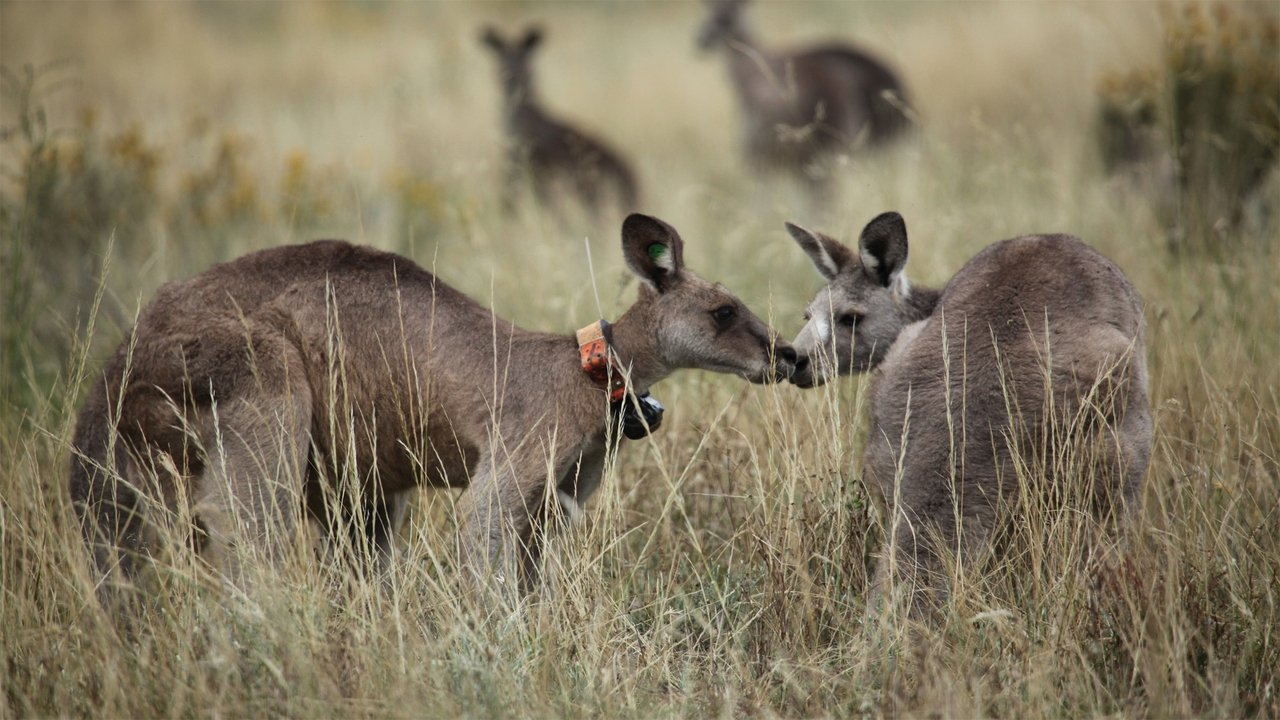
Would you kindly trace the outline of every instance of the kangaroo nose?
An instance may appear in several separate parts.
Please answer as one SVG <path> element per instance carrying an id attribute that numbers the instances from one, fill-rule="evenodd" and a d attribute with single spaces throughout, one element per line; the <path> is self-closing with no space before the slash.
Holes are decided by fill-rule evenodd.
<path id="1" fill-rule="evenodd" d="M 798 355 L 794 348 L 787 346 L 783 346 L 776 349 L 776 353 L 779 358 L 789 364 L 794 365 L 797 363 Z"/>
<path id="2" fill-rule="evenodd" d="M 810 362 L 810 358 L 806 355 L 800 357 L 794 361 L 794 366 L 796 374 L 804 373 L 808 369 Z M 795 355 L 794 350 L 791 354 Z"/>

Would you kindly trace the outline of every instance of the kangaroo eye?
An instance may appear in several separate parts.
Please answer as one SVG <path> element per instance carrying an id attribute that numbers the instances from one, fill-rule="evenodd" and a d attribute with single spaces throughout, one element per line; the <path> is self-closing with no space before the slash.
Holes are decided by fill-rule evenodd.
<path id="1" fill-rule="evenodd" d="M 719 323 L 723 324 L 733 319 L 736 314 L 736 309 L 731 305 L 724 305 L 714 310 L 712 314 L 715 320 Z"/>
<path id="2" fill-rule="evenodd" d="M 849 312 L 841 315 L 838 319 L 839 324 L 845 327 L 854 327 L 863 317 L 862 313 Z"/>
<path id="3" fill-rule="evenodd" d="M 805 322 L 807 322 L 811 320 L 812 316 L 810 312 L 806 310 L 803 314 L 803 318 Z"/>

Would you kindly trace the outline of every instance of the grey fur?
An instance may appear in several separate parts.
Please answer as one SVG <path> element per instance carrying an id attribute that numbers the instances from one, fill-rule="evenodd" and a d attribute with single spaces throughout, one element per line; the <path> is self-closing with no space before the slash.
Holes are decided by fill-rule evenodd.
<path id="1" fill-rule="evenodd" d="M 370 541 L 385 548 L 406 493 L 419 485 L 465 487 L 458 512 L 463 560 L 481 583 L 519 576 L 526 588 L 533 580 L 543 532 L 565 496 L 583 504 L 598 484 L 606 453 L 608 395 L 582 372 L 575 336 L 524 330 L 503 320 L 404 257 L 333 240 L 258 251 L 161 288 L 93 386 L 77 419 L 69 491 L 109 597 L 111 587 L 134 580 L 145 557 L 158 551 L 153 530 L 158 513 L 180 509 L 186 497 L 205 556 L 235 580 L 237 546 L 275 559 L 308 514 L 326 528 L 335 509 Z M 630 268 L 645 280 L 636 303 L 612 324 L 613 348 L 636 394 L 680 368 L 706 368 L 763 383 L 786 378 L 796 354 L 732 294 L 683 267 L 679 233 L 658 219 L 632 214 L 623 225 L 622 243 Z M 670 250 L 665 265 L 652 260 L 654 242 Z"/>
<path id="2" fill-rule="evenodd" d="M 507 136 L 507 164 L 503 201 L 508 210 L 512 209 L 515 198 L 525 182 L 530 184 L 535 196 L 544 207 L 556 209 L 556 188 L 569 191 L 590 212 L 602 212 L 611 199 L 624 213 L 639 209 L 639 191 L 633 171 L 619 153 L 603 141 L 547 113 L 539 102 L 531 66 L 531 56 L 544 35 L 539 28 L 529 27 L 520 39 L 506 40 L 494 28 L 484 28 L 481 42 L 493 52 L 498 63 L 503 96 L 505 128 Z"/>
<path id="3" fill-rule="evenodd" d="M 795 174 L 822 192 L 833 157 L 866 146 L 876 146 L 901 135 L 909 126 L 906 92 L 899 80 L 884 63 L 862 51 L 844 44 L 828 44 L 789 51 L 770 51 L 755 40 L 741 15 L 747 0 L 709 0 L 708 13 L 697 39 L 704 50 L 724 49 L 744 126 L 744 152 L 750 164 L 759 169 L 781 169 Z"/>
<path id="4" fill-rule="evenodd" d="M 1023 474 L 1035 494 L 1048 498 L 1075 481 L 1089 484 L 1096 514 L 1105 517 L 1137 507 L 1152 442 L 1142 303 L 1132 284 L 1114 264 L 1076 238 L 1065 235 L 1031 235 L 995 243 L 973 257 L 940 291 L 910 287 L 899 275 L 906 262 L 906 227 L 897 213 L 887 213 L 869 223 L 856 254 L 833 239 L 793 226 L 788 227 L 829 283 L 809 307 L 810 320 L 793 345 L 812 362 L 792 380 L 806 388 L 836 375 L 872 370 L 870 430 L 862 462 L 864 480 L 887 514 L 887 535 L 872 596 L 878 596 L 890 580 L 913 590 L 910 605 L 914 613 L 946 596 L 940 550 L 933 539 L 967 559 L 990 546 L 999 509 L 1015 508 L 1020 484 L 1014 458 L 1031 461 L 1031 472 Z M 1093 467 L 1071 466 L 1087 478 L 1055 476 L 1063 467 L 1054 460 L 1071 454 L 1089 459 Z M 835 331 L 827 338 L 816 327 L 823 318 Z M 828 258 L 837 258 L 838 272 L 832 277 Z M 854 318 L 851 328 L 839 323 L 842 316 Z"/>

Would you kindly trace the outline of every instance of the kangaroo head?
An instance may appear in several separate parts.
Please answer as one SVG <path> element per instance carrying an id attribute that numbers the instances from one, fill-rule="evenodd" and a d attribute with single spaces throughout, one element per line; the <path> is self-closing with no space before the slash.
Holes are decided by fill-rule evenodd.
<path id="1" fill-rule="evenodd" d="M 683 262 L 683 241 L 675 229 L 660 219 L 633 213 L 622 224 L 622 243 L 625 261 L 642 282 L 638 300 L 615 324 L 615 339 L 625 333 L 629 346 L 617 348 L 633 365 L 633 376 L 639 375 L 644 383 L 653 382 L 677 369 L 692 368 L 737 375 L 757 384 L 787 379 L 796 369 L 797 353 L 732 293 L 717 283 L 709 282 L 686 268 Z"/>
<path id="2" fill-rule="evenodd" d="M 911 297 L 911 289 L 903 272 L 907 259 L 907 234 L 903 218 L 894 211 L 877 216 L 862 231 L 856 252 L 828 236 L 789 223 L 785 226 L 828 283 L 808 306 L 805 315 L 806 323 L 794 341 L 796 351 L 811 360 L 806 369 L 791 378 L 798 386 L 807 387 L 823 383 L 832 376 L 868 371 L 878 365 L 903 328 L 928 314 Z"/>
<path id="3" fill-rule="evenodd" d="M 742 37 L 745 31 L 740 13 L 747 0 L 707 0 L 705 3 L 708 9 L 708 14 L 699 31 L 697 38 L 699 48 L 705 51 L 713 49 L 729 41 Z"/>
<path id="4" fill-rule="evenodd" d="M 508 98 L 525 96 L 531 92 L 533 87 L 530 58 L 534 49 L 542 42 L 543 31 L 537 26 L 529 26 L 522 37 L 515 38 L 508 42 L 494 27 L 486 26 L 481 32 L 481 42 L 493 51 L 498 61 L 500 77 Z"/>

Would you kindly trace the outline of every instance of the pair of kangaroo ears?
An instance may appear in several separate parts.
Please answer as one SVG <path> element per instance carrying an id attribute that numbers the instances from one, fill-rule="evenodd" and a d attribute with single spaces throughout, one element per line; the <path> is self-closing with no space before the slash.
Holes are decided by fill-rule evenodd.
<path id="1" fill-rule="evenodd" d="M 543 37 L 543 30 L 537 26 L 528 27 L 523 37 L 515 41 L 509 46 L 498 31 L 493 26 L 485 26 L 481 34 L 481 41 L 487 46 L 502 54 L 509 50 L 519 50 L 526 53 L 539 45 Z"/>
<path id="2" fill-rule="evenodd" d="M 908 246 L 905 222 L 899 213 L 886 211 L 869 222 L 860 235 L 857 256 L 846 246 L 829 236 L 786 222 L 786 229 L 809 257 L 821 275 L 829 282 L 842 273 L 858 269 L 880 285 L 888 287 L 906 265 Z"/>
<path id="3" fill-rule="evenodd" d="M 621 233 L 624 257 L 629 268 L 642 280 L 659 292 L 665 292 L 676 280 L 683 269 L 683 241 L 675 229 L 660 219 L 640 214 L 631 214 L 624 220 Z"/>

